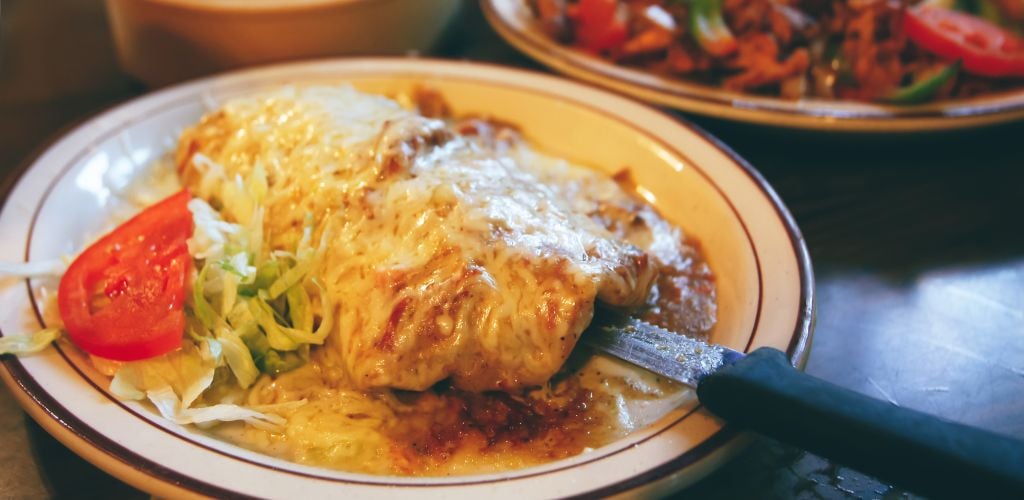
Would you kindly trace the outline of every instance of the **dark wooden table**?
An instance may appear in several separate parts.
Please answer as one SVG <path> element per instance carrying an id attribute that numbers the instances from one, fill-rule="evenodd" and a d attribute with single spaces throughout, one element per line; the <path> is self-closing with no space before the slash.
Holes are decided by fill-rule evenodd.
<path id="1" fill-rule="evenodd" d="M 1024 124 L 920 136 L 833 136 L 772 130 L 686 116 L 712 132 L 760 169 L 794 213 L 809 246 L 817 282 L 817 326 L 807 372 L 857 391 L 968 424 L 1024 439 Z M 67 125 L 147 90 L 117 70 L 101 0 L 6 0 L 0 18 L 0 174 L 10 183 L 18 164 Z M 884 482 L 772 440 L 758 439 L 737 458 L 686 492 L 696 498 L 785 498 L 900 497 L 908 495 Z M 6 389 L 0 392 L 0 497 L 137 497 L 144 496 L 75 456 L 26 417 Z M 499 40 L 472 5 L 464 24 L 442 55 L 538 68 Z"/>

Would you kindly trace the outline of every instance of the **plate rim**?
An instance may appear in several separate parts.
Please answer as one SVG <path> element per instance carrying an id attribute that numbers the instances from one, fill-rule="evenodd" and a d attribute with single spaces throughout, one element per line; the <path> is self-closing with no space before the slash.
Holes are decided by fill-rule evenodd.
<path id="1" fill-rule="evenodd" d="M 74 422 L 67 422 L 67 416 L 76 417 L 65 409 L 62 415 L 53 411 L 53 406 L 63 409 L 59 402 L 43 389 L 26 387 L 23 378 L 15 377 L 15 371 L 22 368 L 16 358 L 3 359 L 4 368 L 0 374 L 19 402 L 47 431 L 78 454 L 84 457 L 88 451 L 100 451 L 107 455 L 111 463 L 90 462 L 132 485 L 151 491 L 167 491 L 179 495 L 183 493 L 239 496 L 240 492 L 222 489 L 173 470 L 168 471 L 178 481 L 172 481 L 139 467 L 118 454 L 98 445 L 75 429 Z M 787 235 L 797 263 L 800 287 L 799 309 L 788 350 L 795 365 L 802 367 L 806 362 L 812 337 L 815 310 L 813 271 L 804 239 L 792 216 L 772 187 L 748 162 L 719 140 L 696 125 L 642 103 L 633 103 L 663 116 L 696 135 L 746 174 L 771 205 Z M 375 58 L 335 58 L 264 66 L 208 76 L 137 96 L 99 111 L 60 129 L 25 158 L 5 179 L 0 189 L 0 199 L 5 210 L 12 194 L 36 162 L 55 146 L 84 126 L 143 100 L 174 92 L 185 86 L 201 87 L 226 77 L 294 66 L 312 67 L 344 61 L 347 65 L 357 65 L 361 62 L 409 63 L 407 58 L 379 57 Z M 654 487 L 687 464 L 670 461 L 644 473 L 580 495 L 605 495 L 641 488 Z M 580 85 L 581 84 L 538 72 L 493 64 L 435 59 L 416 59 L 420 68 L 405 74 L 428 74 L 427 66 L 449 65 L 485 67 L 513 76 L 518 73 Z M 709 454 L 733 452 L 743 435 L 732 426 L 724 426 L 690 451 L 706 446 L 710 449 L 691 458 L 690 462 L 699 462 Z M 345 72 L 341 69 L 327 72 L 341 78 L 345 78 Z M 51 400 L 49 406 L 40 400 L 40 395 Z M 137 456 L 131 450 L 123 449 L 129 456 Z M 161 482 L 160 488 L 154 488 L 154 480 Z M 516 87 L 526 91 L 534 91 L 526 87 Z M 722 442 L 709 444 L 717 438 Z"/>
<path id="2" fill-rule="evenodd" d="M 557 72 L 655 104 L 712 118 L 805 131 L 855 133 L 865 134 L 889 132 L 911 133 L 983 127 L 1024 119 L 1024 89 L 999 95 L 983 96 L 979 99 L 930 103 L 913 107 L 903 107 L 844 100 L 833 101 L 808 99 L 796 101 L 725 91 L 679 79 L 669 78 L 636 68 L 616 65 L 556 42 L 542 35 L 522 31 L 503 15 L 498 2 L 514 2 L 518 7 L 523 0 L 479 0 L 482 12 L 490 25 L 505 41 L 530 58 Z M 662 86 L 644 82 L 648 78 L 658 78 L 665 82 Z M 972 100 L 992 101 L 971 103 Z M 845 105 L 854 109 L 841 109 Z"/>

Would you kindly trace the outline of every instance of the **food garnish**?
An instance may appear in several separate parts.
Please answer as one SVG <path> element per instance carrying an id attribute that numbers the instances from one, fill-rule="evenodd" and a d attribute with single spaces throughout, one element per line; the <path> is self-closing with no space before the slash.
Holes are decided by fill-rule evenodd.
<path id="1" fill-rule="evenodd" d="M 185 243 L 192 233 L 193 221 L 186 205 L 190 197 L 187 192 L 182 191 L 143 211 L 86 249 L 68 268 L 61 280 L 58 295 L 61 316 L 69 336 L 77 345 L 90 354 L 114 360 L 129 361 L 149 358 L 169 352 L 180 346 L 185 324 L 184 310 L 187 281 L 192 261 Z"/>

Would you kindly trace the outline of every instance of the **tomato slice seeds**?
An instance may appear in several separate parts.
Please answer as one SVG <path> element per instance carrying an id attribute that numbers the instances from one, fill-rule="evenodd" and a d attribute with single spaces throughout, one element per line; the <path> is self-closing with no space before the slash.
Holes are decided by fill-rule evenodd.
<path id="1" fill-rule="evenodd" d="M 983 19 L 953 10 L 929 6 L 908 9 L 903 18 L 903 30 L 914 43 L 926 50 L 951 61 L 961 60 L 964 71 L 978 75 L 992 77 L 1024 77 L 1024 40 L 1017 36 Z"/>
<path id="2" fill-rule="evenodd" d="M 58 292 L 58 305 L 69 336 L 79 347 L 91 354 L 112 360 L 127 361 L 150 358 L 174 350 L 180 346 L 185 324 L 184 304 L 192 261 L 186 244 L 193 231 L 193 219 L 186 205 L 191 196 L 184 190 L 148 208 L 87 248 L 68 268 L 61 280 Z"/>

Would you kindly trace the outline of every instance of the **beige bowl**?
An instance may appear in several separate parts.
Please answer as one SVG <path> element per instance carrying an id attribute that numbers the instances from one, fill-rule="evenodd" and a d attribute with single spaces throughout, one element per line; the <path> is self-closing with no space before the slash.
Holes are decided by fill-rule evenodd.
<path id="1" fill-rule="evenodd" d="M 155 87 L 228 69 L 278 61 L 342 55 L 389 55 L 431 51 L 454 22 L 463 0 L 105 0 L 120 64 L 126 72 Z"/>

